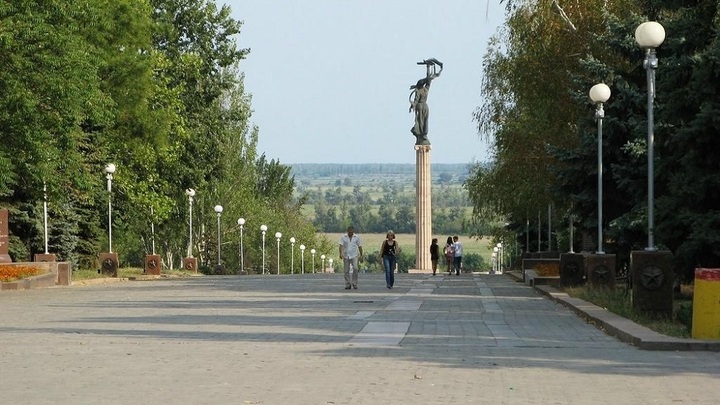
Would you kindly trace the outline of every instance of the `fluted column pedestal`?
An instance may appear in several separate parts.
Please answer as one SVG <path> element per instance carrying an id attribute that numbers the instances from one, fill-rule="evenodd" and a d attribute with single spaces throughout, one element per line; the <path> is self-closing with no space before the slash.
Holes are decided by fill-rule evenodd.
<path id="1" fill-rule="evenodd" d="M 415 145 L 416 155 L 416 216 L 417 220 L 416 229 L 416 257 L 415 272 L 432 272 L 432 266 L 429 252 L 432 236 L 431 192 L 431 180 L 430 145 Z"/>

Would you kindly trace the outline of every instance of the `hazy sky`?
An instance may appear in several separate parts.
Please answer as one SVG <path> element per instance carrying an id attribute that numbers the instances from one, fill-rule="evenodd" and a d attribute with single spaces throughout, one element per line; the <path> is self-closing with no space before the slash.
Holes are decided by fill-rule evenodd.
<path id="1" fill-rule="evenodd" d="M 246 91 L 252 94 L 253 121 L 260 129 L 259 151 L 284 164 L 301 163 L 415 163 L 414 137 L 410 132 L 415 116 L 408 112 L 409 87 L 425 75 L 425 67 L 415 63 L 432 56 L 445 64 L 442 75 L 433 82 L 428 101 L 430 111 L 429 138 L 432 143 L 431 163 L 467 163 L 487 160 L 487 143 L 480 139 L 472 114 L 481 103 L 482 60 L 488 40 L 503 22 L 504 7 L 495 0 L 218 0 L 218 4 L 228 4 L 232 9 L 234 18 L 244 22 L 238 45 L 252 50 L 240 68 L 245 74 Z"/>

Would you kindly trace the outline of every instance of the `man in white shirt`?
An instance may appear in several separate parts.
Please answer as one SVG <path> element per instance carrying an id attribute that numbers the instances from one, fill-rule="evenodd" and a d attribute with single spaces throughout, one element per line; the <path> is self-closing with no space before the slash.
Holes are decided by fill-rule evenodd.
<path id="1" fill-rule="evenodd" d="M 453 242 L 454 259 L 453 263 L 455 272 L 458 277 L 462 268 L 462 257 L 463 255 L 462 244 L 459 240 L 459 238 L 457 235 L 453 237 Z"/>
<path id="2" fill-rule="evenodd" d="M 347 234 L 341 237 L 339 243 L 339 253 L 344 265 L 344 269 L 345 289 L 358 288 L 359 263 L 363 263 L 363 251 L 360 238 L 354 234 L 353 226 L 347 227 Z M 352 277 L 350 274 L 350 268 L 352 264 L 353 269 Z"/>

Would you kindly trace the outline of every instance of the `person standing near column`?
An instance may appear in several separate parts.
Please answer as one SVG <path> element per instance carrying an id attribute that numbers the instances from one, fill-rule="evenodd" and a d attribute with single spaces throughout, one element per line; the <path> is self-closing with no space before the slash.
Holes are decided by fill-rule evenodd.
<path id="1" fill-rule="evenodd" d="M 462 266 L 462 245 L 460 241 L 458 236 L 457 235 L 453 237 L 454 263 L 453 261 L 455 271 L 457 276 L 459 276 Z"/>
<path id="2" fill-rule="evenodd" d="M 431 242 L 430 249 L 431 263 L 432 267 L 433 275 L 436 275 L 438 265 L 439 255 L 439 251 L 438 240 L 437 238 L 433 238 Z"/>
<path id="3" fill-rule="evenodd" d="M 344 265 L 344 271 L 345 289 L 358 288 L 359 263 L 363 263 L 363 253 L 362 244 L 359 236 L 355 235 L 353 227 L 349 226 L 347 229 L 347 233 L 340 238 L 339 245 L 339 253 Z M 353 268 L 353 272 L 351 277 L 350 270 L 351 264 Z"/>
<path id="4" fill-rule="evenodd" d="M 448 235 L 445 247 L 443 252 L 446 260 L 447 268 L 448 275 L 451 275 L 453 270 L 454 255 L 453 246 L 453 238 Z"/>

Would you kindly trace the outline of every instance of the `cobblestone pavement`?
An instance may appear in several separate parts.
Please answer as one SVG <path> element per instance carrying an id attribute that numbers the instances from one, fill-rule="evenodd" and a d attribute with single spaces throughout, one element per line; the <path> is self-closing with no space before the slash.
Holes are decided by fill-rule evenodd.
<path id="1" fill-rule="evenodd" d="M 341 274 L 310 274 L 289 276 L 232 276 L 128 282 L 0 293 L 0 368 L 1 404 L 535 404 L 716 404 L 720 402 L 720 352 L 660 352 L 639 350 L 608 335 L 532 289 L 504 275 L 397 275 L 395 289 L 386 290 L 382 274 L 361 274 L 359 290 L 345 290 Z"/>

